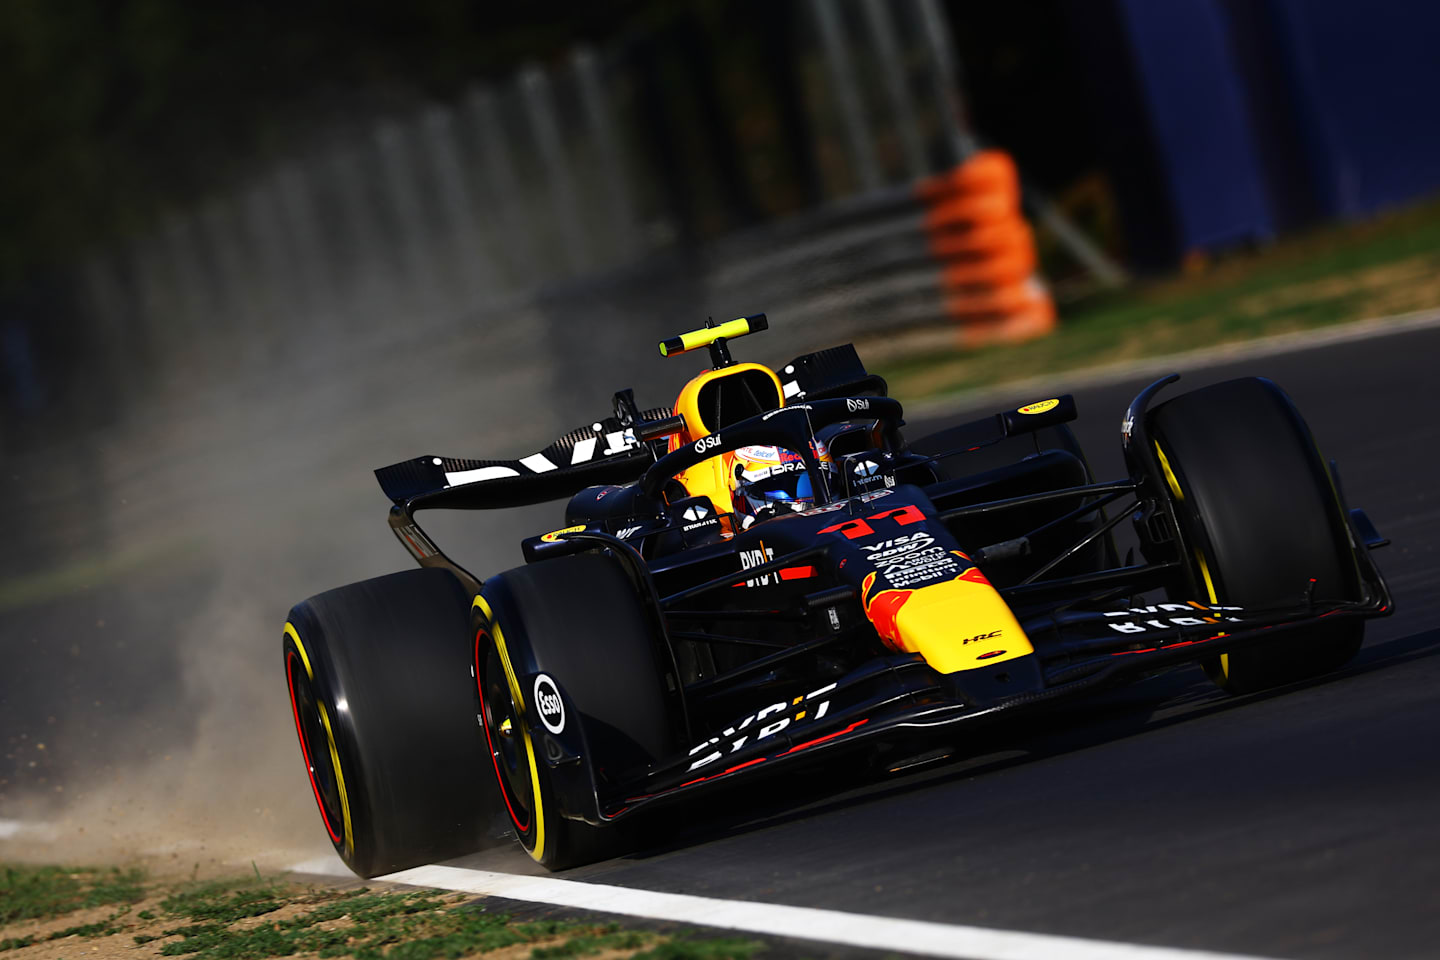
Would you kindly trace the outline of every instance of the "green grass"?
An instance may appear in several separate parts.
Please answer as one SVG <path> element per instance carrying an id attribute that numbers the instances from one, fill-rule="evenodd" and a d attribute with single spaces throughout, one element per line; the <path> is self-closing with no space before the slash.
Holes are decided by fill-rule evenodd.
<path id="1" fill-rule="evenodd" d="M 190 890 L 172 894 L 161 902 L 160 909 L 171 916 L 185 916 L 197 920 L 227 923 L 272 912 L 283 906 L 286 889 L 284 884 L 256 882 L 247 878 L 241 881 L 216 881 L 207 883 Z"/>
<path id="2" fill-rule="evenodd" d="M 636 954 L 632 960 L 747 960 L 762 946 L 759 942 L 734 938 L 690 939 L 681 937 L 669 940 L 647 951 Z"/>
<path id="3" fill-rule="evenodd" d="M 110 935 L 120 930 L 113 922 L 120 914 L 116 913 L 106 920 L 95 923 L 72 926 L 43 936 L 31 935 L 0 940 L 0 952 L 28 947 L 37 943 L 54 941 L 74 936 L 90 939 Z"/>
<path id="4" fill-rule="evenodd" d="M 1141 284 L 1061 309 L 1060 327 L 1054 335 L 1024 344 L 968 351 L 934 349 L 933 343 L 875 366 L 890 382 L 893 395 L 913 401 L 1029 377 L 1363 319 L 1440 306 L 1440 200 L 1434 200 L 1364 223 L 1330 227 L 1279 242 L 1262 250 L 1234 255 L 1178 277 Z"/>
<path id="5" fill-rule="evenodd" d="M 0 927 L 17 922 L 46 920 L 89 907 L 112 905 L 119 908 L 103 919 L 50 932 L 5 937 L 0 928 L 0 953 L 68 937 L 92 939 L 123 934 L 129 950 L 144 947 L 159 954 L 201 960 L 250 960 L 297 955 L 364 960 L 434 960 L 472 956 L 504 948 L 532 946 L 529 955 L 537 960 L 562 960 L 623 951 L 646 960 L 748 960 L 761 944 L 736 938 L 699 939 L 624 928 L 620 925 L 551 920 L 520 922 L 459 895 L 424 890 L 382 892 L 309 888 L 259 876 L 185 884 L 164 888 L 149 882 L 137 871 L 70 869 L 51 867 L 0 867 Z M 132 904 L 149 901 L 146 909 L 132 913 Z"/>
<path id="6" fill-rule="evenodd" d="M 21 920 L 46 919 L 84 908 L 135 903 L 144 898 L 143 876 L 142 872 L 85 868 L 66 869 L 58 867 L 4 866 L 0 871 L 0 926 Z"/>
<path id="7" fill-rule="evenodd" d="M 611 927 L 604 931 L 574 936 L 562 944 L 552 947 L 537 947 L 531 953 L 532 960 L 560 960 L 564 958 L 580 957 L 608 950 L 628 949 L 634 950 L 647 945 L 650 938 L 635 931 L 625 931 Z"/>
<path id="8" fill-rule="evenodd" d="M 164 937 L 179 937 L 160 948 L 163 956 L 192 956 L 198 960 L 234 960 L 285 956 L 310 952 L 322 957 L 353 957 L 357 960 L 422 960 L 463 956 L 536 941 L 564 938 L 564 942 L 537 956 L 578 956 L 609 948 L 592 944 L 641 947 L 651 941 L 649 936 L 612 927 L 597 929 L 574 923 L 511 923 L 509 916 L 473 906 L 454 907 L 429 891 L 375 894 L 362 891 L 326 898 L 314 909 L 288 919 L 236 930 L 221 920 L 164 929 Z M 344 927 L 322 927 L 326 923 L 346 918 L 351 922 Z M 191 908 L 191 914 L 213 915 L 216 910 Z"/>

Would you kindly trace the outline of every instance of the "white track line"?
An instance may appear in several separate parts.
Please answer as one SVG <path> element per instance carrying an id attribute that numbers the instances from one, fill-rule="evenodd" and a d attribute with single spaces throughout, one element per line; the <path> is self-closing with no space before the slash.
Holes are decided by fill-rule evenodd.
<path id="1" fill-rule="evenodd" d="M 1171 372 L 1194 371 L 1233 362 L 1304 351 L 1350 342 L 1397 335 L 1440 326 L 1440 310 L 1429 309 L 1413 312 L 1220 344 L 1216 346 L 1027 378 L 974 389 L 904 405 L 909 419 L 934 418 L 966 411 L 998 399 L 1006 399 L 1024 394 L 1047 395 L 1143 377 L 1159 377 Z"/>
<path id="2" fill-rule="evenodd" d="M 726 900 L 543 877 L 524 876 L 434 864 L 387 875 L 376 880 L 590 911 L 879 950 L 972 960 L 1257 960 L 1240 955 L 1152 946 L 901 919 L 760 902 Z M 327 858 L 294 865 L 297 873 L 329 874 L 339 861 Z"/>
<path id="3" fill-rule="evenodd" d="M 378 877 L 377 881 L 432 888 L 589 911 L 885 951 L 970 960 L 1263 960 L 1254 956 L 1154 946 L 884 917 L 770 903 L 719 899 L 544 877 L 525 876 L 432 864 Z M 334 854 L 291 865 L 290 872 L 309 875 L 354 877 Z M 50 824 L 0 819 L 0 840 L 25 834 L 49 839 L 56 832 Z"/>

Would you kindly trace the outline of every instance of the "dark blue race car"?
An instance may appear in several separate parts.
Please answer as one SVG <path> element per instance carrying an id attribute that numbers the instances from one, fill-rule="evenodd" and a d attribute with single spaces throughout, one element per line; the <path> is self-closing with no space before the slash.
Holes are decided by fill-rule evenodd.
<path id="1" fill-rule="evenodd" d="M 1239 379 L 1157 401 L 1174 374 L 1144 389 L 1124 413 L 1121 435 L 1129 476 L 1097 483 L 1067 423 L 1077 416 L 1071 396 L 1048 398 L 911 441 L 903 435 L 903 409 L 848 345 L 802 356 L 777 369 L 731 360 L 728 342 L 767 327 L 763 313 L 688 333 L 660 344 L 666 357 L 708 348 L 710 365 L 683 388 L 673 407 L 640 410 L 628 389 L 615 395 L 612 413 L 517 461 L 422 457 L 377 470 L 395 534 L 422 568 L 334 589 L 293 607 L 284 630 L 284 663 L 297 731 L 323 821 L 338 852 L 356 873 L 368 877 L 477 850 L 498 809 L 532 858 L 554 870 L 610 855 L 644 839 L 647 811 L 803 764 L 865 761 L 892 770 L 971 741 L 983 725 L 1170 665 L 1198 662 L 1225 691 L 1243 693 L 1338 669 L 1358 652 L 1366 618 L 1389 614 L 1392 601 L 1369 551 L 1384 544 L 1364 514 L 1345 505 L 1335 465 L 1325 463 L 1291 399 L 1268 379 Z M 562 524 L 521 544 L 525 565 L 482 578 L 458 565 L 430 540 L 415 518 L 425 508 L 495 509 L 569 498 Z M 1119 559 L 1112 533 L 1126 523 L 1139 552 Z"/>

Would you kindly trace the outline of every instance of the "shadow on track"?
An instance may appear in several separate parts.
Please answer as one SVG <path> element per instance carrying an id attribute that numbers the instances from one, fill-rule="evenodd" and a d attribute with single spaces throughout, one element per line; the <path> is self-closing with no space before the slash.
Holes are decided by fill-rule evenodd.
<path id="1" fill-rule="evenodd" d="M 1241 697 L 1225 697 L 1196 667 L 1177 670 L 991 728 L 984 751 L 966 756 L 958 746 L 951 755 L 898 772 L 837 770 L 832 766 L 749 781 L 707 798 L 652 815 L 646 832 L 653 842 L 622 859 L 644 861 L 712 841 L 788 824 L 1002 771 L 1272 701 L 1307 690 L 1332 686 L 1440 654 L 1440 628 L 1367 646 L 1344 671 Z"/>

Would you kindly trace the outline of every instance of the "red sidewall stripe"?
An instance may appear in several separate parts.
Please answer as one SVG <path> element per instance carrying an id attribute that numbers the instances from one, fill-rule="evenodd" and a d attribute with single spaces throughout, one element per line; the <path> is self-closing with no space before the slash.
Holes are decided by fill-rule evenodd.
<path id="1" fill-rule="evenodd" d="M 326 829 L 333 842 L 338 845 L 343 839 L 332 826 L 317 784 L 314 773 L 314 767 L 309 755 L 306 740 L 298 714 L 298 705 L 295 693 L 293 665 L 298 658 L 293 651 L 286 650 L 287 687 L 290 697 L 297 733 L 311 786 Z"/>

